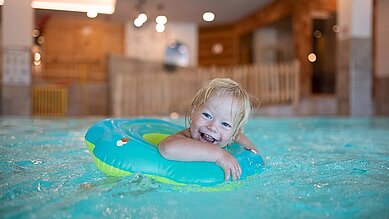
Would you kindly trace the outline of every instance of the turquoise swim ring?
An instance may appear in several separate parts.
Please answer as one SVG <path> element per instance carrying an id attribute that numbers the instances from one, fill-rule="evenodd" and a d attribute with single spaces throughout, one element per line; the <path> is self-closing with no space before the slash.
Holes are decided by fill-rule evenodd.
<path id="1" fill-rule="evenodd" d="M 154 179 L 161 182 L 178 185 L 192 184 L 197 185 L 215 185 L 224 182 L 224 173 L 222 169 L 214 163 L 210 162 L 191 162 L 173 161 L 163 158 L 160 154 L 157 147 L 158 143 L 168 136 L 185 128 L 163 120 L 147 118 L 139 118 L 137 119 L 107 119 L 99 121 L 90 127 L 86 134 L 85 139 L 86 145 L 88 149 L 92 154 L 98 168 L 107 174 L 113 176 L 126 176 L 136 173 L 141 173 Z M 258 155 L 248 150 L 242 148 L 236 144 L 232 144 L 226 148 L 237 160 L 240 164 L 242 169 L 241 179 L 261 172 L 263 164 L 263 159 Z"/>

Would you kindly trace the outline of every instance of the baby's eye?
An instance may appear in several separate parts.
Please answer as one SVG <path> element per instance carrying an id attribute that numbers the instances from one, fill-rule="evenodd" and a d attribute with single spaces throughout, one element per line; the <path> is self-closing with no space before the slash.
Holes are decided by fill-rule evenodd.
<path id="1" fill-rule="evenodd" d="M 211 115 L 205 112 L 201 114 L 203 115 L 203 116 L 209 119 L 213 118 L 212 117 Z"/>
<path id="2" fill-rule="evenodd" d="M 230 124 L 226 122 L 222 122 L 222 126 L 223 126 L 227 128 L 232 128 L 232 126 Z"/>

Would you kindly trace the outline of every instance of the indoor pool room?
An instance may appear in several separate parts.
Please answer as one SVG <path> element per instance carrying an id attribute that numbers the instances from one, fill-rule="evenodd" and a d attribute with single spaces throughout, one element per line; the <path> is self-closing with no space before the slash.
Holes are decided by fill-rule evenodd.
<path id="1" fill-rule="evenodd" d="M 61 218 L 198 219 L 284 219 L 344 219 L 389 219 L 389 47 L 387 22 L 389 18 L 389 0 L 195 0 L 76 0 L 0 0 L 0 219 Z"/>

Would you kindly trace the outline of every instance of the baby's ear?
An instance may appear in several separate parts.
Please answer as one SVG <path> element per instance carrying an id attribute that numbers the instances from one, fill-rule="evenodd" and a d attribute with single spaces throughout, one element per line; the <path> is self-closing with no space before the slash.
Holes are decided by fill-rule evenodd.
<path id="1" fill-rule="evenodd" d="M 195 112 L 195 108 L 192 108 L 191 112 L 189 114 L 189 124 L 193 119 L 193 117 Z"/>
<path id="2" fill-rule="evenodd" d="M 194 105 L 191 110 L 190 114 L 192 114 L 196 112 L 197 107 L 198 106 Z"/>
<path id="3" fill-rule="evenodd" d="M 242 129 L 241 129 L 237 130 L 237 131 L 234 137 L 233 136 L 233 141 L 235 141 L 235 142 L 239 140 L 240 136 L 242 133 Z"/>

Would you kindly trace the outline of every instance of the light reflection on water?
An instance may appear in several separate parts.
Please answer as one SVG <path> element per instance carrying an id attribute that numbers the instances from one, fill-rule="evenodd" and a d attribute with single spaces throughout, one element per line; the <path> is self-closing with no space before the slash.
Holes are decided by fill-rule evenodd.
<path id="1" fill-rule="evenodd" d="M 255 118 L 250 121 L 245 132 L 260 149 L 266 163 L 265 172 L 243 181 L 233 182 L 233 190 L 210 192 L 201 188 L 191 186 L 177 187 L 156 182 L 140 174 L 135 174 L 125 178 L 108 177 L 96 168 L 90 155 L 83 142 L 87 128 L 98 119 L 35 119 L 12 117 L 2 117 L 0 123 L 0 218 L 18 218 L 89 217 L 146 218 L 281 218 L 289 217 L 298 218 L 356 218 L 372 217 L 388 218 L 389 200 L 389 118 Z M 183 124 L 184 120 L 178 120 L 177 123 Z"/>

